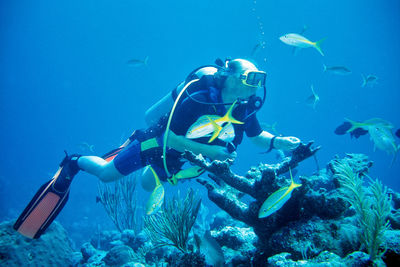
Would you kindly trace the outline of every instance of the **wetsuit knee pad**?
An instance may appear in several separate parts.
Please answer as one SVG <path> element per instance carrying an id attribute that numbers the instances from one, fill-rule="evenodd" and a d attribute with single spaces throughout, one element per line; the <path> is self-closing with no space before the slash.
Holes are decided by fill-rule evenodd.
<path id="1" fill-rule="evenodd" d="M 134 140 L 129 146 L 124 149 L 115 157 L 113 161 L 116 168 L 119 172 L 125 176 L 131 173 L 144 167 L 144 166 L 141 155 L 141 144 L 138 140 Z"/>

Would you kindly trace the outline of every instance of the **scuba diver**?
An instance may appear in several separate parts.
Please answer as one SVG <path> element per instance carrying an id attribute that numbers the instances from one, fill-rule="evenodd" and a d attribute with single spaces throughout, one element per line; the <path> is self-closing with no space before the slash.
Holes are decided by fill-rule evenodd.
<path id="1" fill-rule="evenodd" d="M 217 60 L 216 65 L 204 66 L 193 71 L 186 80 L 146 111 L 145 119 L 150 128 L 143 130 L 135 130 L 125 143 L 102 157 L 94 156 L 66 155 L 53 179 L 42 186 L 16 222 L 14 228 L 24 235 L 33 238 L 38 238 L 55 218 L 67 201 L 71 180 L 81 170 L 97 176 L 103 182 L 114 181 L 140 169 L 145 168 L 140 182 L 145 190 L 151 191 L 156 187 L 157 177 L 174 185 L 181 179 L 193 178 L 198 176 L 204 171 L 198 167 L 191 167 L 181 170 L 185 162 L 181 154 L 186 150 L 202 155 L 211 160 L 220 160 L 233 159 L 237 156 L 236 148 L 242 141 L 244 132 L 254 144 L 268 151 L 275 149 L 289 151 L 299 147 L 300 140 L 292 136 L 276 136 L 262 129 L 257 119 L 256 114 L 265 102 L 266 94 L 265 82 L 267 73 L 259 70 L 251 61 L 243 59 Z M 262 98 L 255 94 L 261 88 L 265 91 Z"/>

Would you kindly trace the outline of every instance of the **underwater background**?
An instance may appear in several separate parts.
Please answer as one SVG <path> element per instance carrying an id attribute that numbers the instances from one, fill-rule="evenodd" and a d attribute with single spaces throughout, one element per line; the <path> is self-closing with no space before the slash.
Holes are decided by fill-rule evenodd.
<path id="1" fill-rule="evenodd" d="M 40 186 L 54 175 L 66 149 L 69 153 L 93 154 L 84 144 L 94 145 L 94 154 L 101 155 L 118 146 L 136 129 L 145 127 L 144 111 L 184 80 L 191 71 L 199 66 L 213 64 L 217 57 L 247 58 L 255 61 L 261 69 L 267 72 L 267 101 L 257 115 L 260 122 L 275 125 L 279 133 L 298 137 L 305 142 L 312 140 L 323 148 L 316 154 L 321 169 L 337 154 L 343 156 L 347 153 L 365 153 L 374 163 L 370 175 L 396 191 L 400 191 L 400 158 L 391 165 L 393 157 L 380 150 L 374 151 L 374 146 L 367 135 L 353 140 L 349 135 L 336 136 L 333 130 L 347 118 L 359 121 L 377 117 L 393 122 L 396 131 L 400 126 L 400 51 L 400 2 L 395 0 L 319 1 L 275 0 L 271 1 L 231 0 L 175 1 L 108 1 L 104 0 L 68 1 L 1 1 L 0 8 L 0 135 L 0 221 L 15 219 L 20 213 Z M 100 204 L 96 202 L 98 178 L 81 172 L 74 180 L 68 203 L 57 218 L 77 243 L 83 242 L 98 229 L 113 229 L 113 225 Z M 245 139 L 238 151 L 238 157 L 232 169 L 241 174 L 260 162 L 269 163 L 277 162 L 276 153 L 264 154 Z M 303 35 L 313 41 L 327 38 L 322 42 L 323 57 L 313 47 L 294 54 L 292 48 L 278 40 L 284 34 L 301 32 L 304 26 L 308 27 Z M 166 185 L 166 197 L 189 188 L 198 189 L 203 201 L 212 212 L 220 210 L 207 199 L 206 190 L 193 180 L 174 187 Z M 323 64 L 347 66 L 353 74 L 342 76 L 323 72 Z M 298 175 L 310 175 L 318 169 L 314 159 L 310 158 L 299 166 Z M 311 93 L 311 84 L 321 99 L 314 110 L 304 102 Z M 362 87 L 362 75 L 374 74 L 379 78 L 373 87 Z M 144 59 L 148 55 L 148 65 L 131 66 L 126 62 L 132 59 Z M 253 47 L 261 43 L 260 49 L 252 56 Z M 149 194 L 139 190 L 144 200 Z"/>

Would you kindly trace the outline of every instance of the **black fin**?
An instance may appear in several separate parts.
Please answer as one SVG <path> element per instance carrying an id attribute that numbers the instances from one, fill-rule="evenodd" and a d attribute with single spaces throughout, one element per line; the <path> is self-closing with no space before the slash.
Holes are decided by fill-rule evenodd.
<path id="1" fill-rule="evenodd" d="M 57 179 L 59 179 L 59 174 L 58 176 L 49 181 L 41 186 L 40 188 L 14 224 L 13 228 L 23 235 L 30 238 L 39 238 L 60 212 L 68 200 L 69 192 L 69 187 L 63 192 L 55 191 L 54 185 Z"/>
<path id="2" fill-rule="evenodd" d="M 14 224 L 13 228 L 23 235 L 30 238 L 39 238 L 53 221 L 65 205 L 68 200 L 71 182 L 76 174 L 79 170 L 76 160 L 71 160 L 72 157 L 78 157 L 80 156 L 73 155 L 69 156 L 67 155 L 61 163 L 60 167 L 52 179 L 41 186 L 37 192 Z"/>
<path id="3" fill-rule="evenodd" d="M 215 60 L 215 64 L 220 67 L 226 67 L 223 65 L 225 65 L 222 59 L 218 58 Z"/>
<path id="4" fill-rule="evenodd" d="M 338 135 L 343 135 L 347 133 L 347 132 L 351 127 L 351 123 L 349 122 L 345 122 L 343 123 L 335 129 L 334 133 Z"/>
<path id="5" fill-rule="evenodd" d="M 335 134 L 339 135 L 343 135 L 347 133 L 347 132 L 352 126 L 353 125 L 349 122 L 345 122 L 343 123 L 334 130 Z M 369 132 L 366 130 L 361 128 L 357 128 L 350 132 L 351 139 L 352 137 L 356 138 L 356 139 L 363 135 L 367 134 Z"/>
<path id="6" fill-rule="evenodd" d="M 351 132 L 350 133 L 351 137 L 355 137 L 356 139 L 363 135 L 367 134 L 369 132 L 366 130 L 361 128 L 357 128 Z"/>

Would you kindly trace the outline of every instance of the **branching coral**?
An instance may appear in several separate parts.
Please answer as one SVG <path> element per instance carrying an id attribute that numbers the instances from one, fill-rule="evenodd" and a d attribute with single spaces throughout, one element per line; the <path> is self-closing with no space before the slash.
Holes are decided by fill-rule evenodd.
<path id="1" fill-rule="evenodd" d="M 107 213 L 112 220 L 119 231 L 121 232 L 126 229 L 134 230 L 135 234 L 137 234 L 141 231 L 142 223 L 138 214 L 138 203 L 136 199 L 136 177 L 134 174 L 117 181 L 112 185 L 99 182 L 98 186 L 98 190 L 100 198 L 100 201 L 103 205 Z"/>
<path id="2" fill-rule="evenodd" d="M 271 229 L 281 222 L 277 221 L 265 225 L 265 219 L 258 219 L 258 211 L 261 205 L 268 195 L 278 189 L 277 185 L 277 181 L 284 183 L 286 182 L 286 178 L 279 178 L 278 176 L 289 171 L 289 168 L 294 168 L 302 161 L 314 155 L 319 148 L 311 148 L 312 142 L 306 144 L 302 144 L 292 152 L 292 156 L 286 158 L 280 163 L 271 165 L 267 164 L 262 165 L 252 173 L 249 173 L 246 177 L 238 175 L 232 172 L 230 168 L 232 161 L 228 160 L 222 162 L 218 161 L 209 162 L 200 155 L 195 155 L 189 151 L 185 151 L 184 156 L 187 160 L 211 173 L 210 177 L 219 185 L 221 184 L 221 180 L 227 184 L 227 187 L 221 186 L 217 186 L 203 179 L 196 180 L 207 188 L 209 199 L 215 203 L 234 218 L 243 222 L 250 226 L 254 227 L 254 230 L 259 237 L 269 235 Z M 240 200 L 240 196 L 244 193 L 256 199 L 248 204 Z"/>
<path id="3" fill-rule="evenodd" d="M 166 200 L 162 208 L 162 212 L 157 213 L 153 215 L 145 217 L 144 222 L 145 222 L 145 226 L 144 230 L 151 240 L 155 247 L 159 247 L 169 245 L 175 247 L 184 253 L 188 251 L 187 245 L 189 234 L 196 220 L 199 209 L 200 208 L 201 200 L 197 200 L 193 191 L 190 189 L 183 201 L 178 194 L 178 197 L 173 196 L 172 200 Z"/>
<path id="4" fill-rule="evenodd" d="M 340 163 L 335 166 L 337 176 L 341 186 L 341 190 L 344 196 L 350 203 L 356 211 L 358 218 L 358 222 L 360 229 L 359 236 L 361 244 L 364 246 L 373 261 L 380 259 L 386 250 L 380 250 L 380 248 L 383 244 L 383 236 L 385 231 L 390 227 L 389 222 L 387 219 L 391 212 L 391 198 L 387 193 L 387 188 L 381 184 L 378 180 L 369 182 L 369 192 L 367 192 L 367 188 L 363 187 L 363 177 L 352 169 L 347 163 Z"/>

